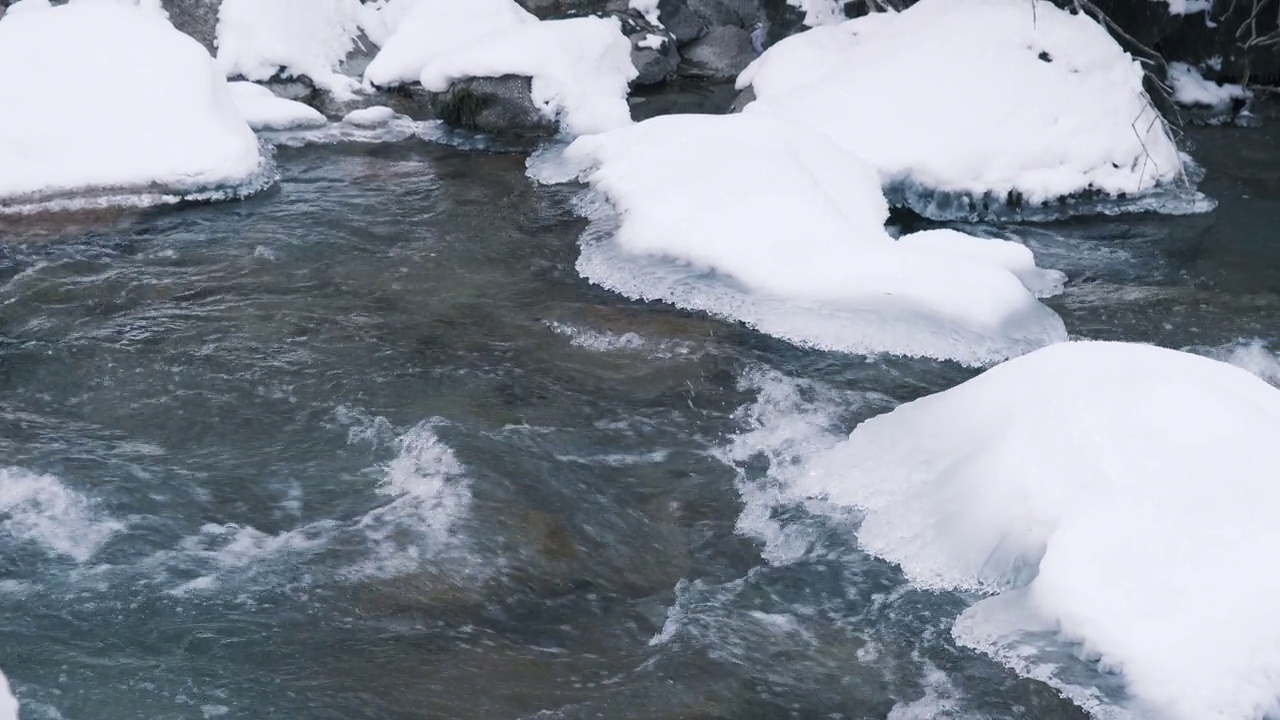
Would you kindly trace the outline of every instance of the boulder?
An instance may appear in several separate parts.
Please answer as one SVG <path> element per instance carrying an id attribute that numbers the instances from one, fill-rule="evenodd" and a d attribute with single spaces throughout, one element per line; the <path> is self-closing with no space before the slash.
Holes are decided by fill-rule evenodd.
<path id="1" fill-rule="evenodd" d="M 757 57 L 751 34 L 737 26 L 721 26 L 713 29 L 705 36 L 686 45 L 682 50 L 682 59 L 679 69 L 680 75 L 713 80 L 732 80 Z"/>
<path id="2" fill-rule="evenodd" d="M 556 133 L 556 124 L 543 115 L 531 98 L 531 79 L 523 76 L 505 75 L 494 78 L 467 78 L 454 83 L 444 92 L 431 94 L 429 101 L 433 113 L 448 126 L 473 131 L 509 135 L 548 135 Z"/>
<path id="3" fill-rule="evenodd" d="M 710 26 L 708 20 L 704 17 L 690 9 L 685 0 L 659 0 L 659 19 L 664 28 L 675 38 L 678 45 L 682 46 L 700 37 L 707 32 Z"/>
<path id="4" fill-rule="evenodd" d="M 619 20 L 623 34 L 626 35 L 631 44 L 631 60 L 638 73 L 637 77 L 631 83 L 633 87 L 643 87 L 661 83 L 675 75 L 680 61 L 676 38 L 662 26 L 652 24 L 636 10 L 627 9 L 608 13 L 608 15 Z"/>

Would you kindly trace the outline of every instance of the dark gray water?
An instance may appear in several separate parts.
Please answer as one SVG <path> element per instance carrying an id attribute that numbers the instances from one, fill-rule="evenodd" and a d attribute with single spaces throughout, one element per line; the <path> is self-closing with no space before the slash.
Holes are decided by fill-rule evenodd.
<path id="1" fill-rule="evenodd" d="M 127 718 L 1083 718 L 1053 691 L 953 643 L 949 627 L 967 599 L 909 589 L 896 569 L 858 551 L 852 525 L 768 503 L 771 473 L 894 404 L 955 385 L 975 372 L 949 363 L 808 352 L 723 321 L 618 297 L 589 285 L 573 271 L 583 221 L 572 214 L 573 187 L 538 187 L 525 178 L 523 155 L 466 152 L 414 142 L 280 150 L 281 184 L 249 201 L 107 216 L 0 222 L 0 666 L 14 683 L 27 719 L 112 720 Z M 1072 279 L 1066 294 L 1050 301 L 1075 336 L 1152 342 L 1262 362 L 1280 347 L 1280 154 L 1271 130 L 1210 129 L 1191 133 L 1217 212 L 1195 217 L 1134 216 L 969 230 L 1017 236 Z M 1063 662 L 1086 683 L 1107 681 L 1068 653 Z"/>

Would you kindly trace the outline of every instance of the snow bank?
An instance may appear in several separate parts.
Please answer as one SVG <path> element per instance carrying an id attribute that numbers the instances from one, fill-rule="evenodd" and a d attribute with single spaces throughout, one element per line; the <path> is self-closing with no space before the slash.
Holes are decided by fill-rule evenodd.
<path id="1" fill-rule="evenodd" d="M 1005 202 L 1039 204 L 1077 194 L 1133 195 L 1180 178 L 1183 162 L 1160 117 L 1142 93 L 1142 69 L 1097 23 L 1044 3 L 1032 4 L 1022 0 L 923 0 L 904 12 L 875 14 L 793 36 L 770 48 L 738 77 L 738 88 L 752 87 L 757 98 L 746 111 L 769 110 L 820 130 L 876 168 L 887 188 L 903 188 L 907 203 L 927 210 L 928 203 L 911 195 L 941 192 Z"/>
<path id="2" fill-rule="evenodd" d="M 567 133 L 578 135 L 601 132 L 629 124 L 631 120 L 627 98 L 629 82 L 638 74 L 630 59 L 631 44 L 623 34 L 617 18 L 584 17 L 519 24 L 505 31 L 484 36 L 464 48 L 436 58 L 424 67 L 420 80 L 427 91 L 442 92 L 457 80 L 472 77 L 526 76 L 532 79 L 532 100 L 547 117 L 557 121 Z"/>
<path id="3" fill-rule="evenodd" d="M 1186 63 L 1172 61 L 1169 65 L 1169 81 L 1173 94 L 1174 101 L 1185 106 L 1202 106 L 1222 110 L 1228 109 L 1234 100 L 1247 98 L 1250 94 L 1239 84 L 1220 84 L 1207 79 L 1194 67 Z"/>
<path id="4" fill-rule="evenodd" d="M 407 0 L 399 0 L 384 7 L 378 14 L 390 16 L 383 21 L 394 26 L 379 52 L 365 70 L 364 80 L 377 86 L 390 86 L 419 81 L 424 68 L 436 58 L 467 47 L 484 36 L 522 24 L 536 23 L 538 19 L 512 0 L 419 0 L 410 7 L 403 4 Z"/>
<path id="5" fill-rule="evenodd" d="M 7 679 L 1 671 L 0 673 L 0 720 L 19 720 L 19 704 L 15 696 L 13 695 Z"/>
<path id="6" fill-rule="evenodd" d="M 233 102 L 243 118 L 255 130 L 282 130 L 323 126 L 327 121 L 323 114 L 317 110 L 303 103 L 279 97 L 266 87 L 249 82 L 228 82 Z"/>
<path id="7" fill-rule="evenodd" d="M 256 137 L 237 112 L 223 78 L 205 49 L 152 11 L 107 0 L 81 0 L 57 8 L 31 6 L 0 19 L 0 96 L 7 100 L 0 118 L 0 211 L 76 205 L 145 204 L 191 198 L 235 197 L 259 189 L 269 181 L 269 162 L 261 155 Z"/>
<path id="8" fill-rule="evenodd" d="M 889 212 L 875 172 L 820 134 L 783 125 L 762 113 L 728 116 L 679 115 L 659 117 L 603 134 L 579 138 L 563 152 L 562 167 L 533 165 L 532 172 L 544 181 L 563 180 L 580 173 L 616 209 L 617 233 L 600 222 L 585 240 L 578 268 L 589 280 L 632 297 L 662 300 L 740 320 L 763 331 L 807 346 L 863 353 L 887 352 L 979 364 L 1002 359 L 1067 337 L 1059 317 L 1039 303 L 1015 273 L 1023 275 L 1036 290 L 1049 291 L 1063 276 L 1037 269 L 1027 249 L 1003 241 L 936 234 L 893 240 L 883 228 Z"/>
<path id="9" fill-rule="evenodd" d="M 1115 716 L 1115 709 L 1101 706 L 1107 693 L 1055 678 L 1037 652 L 1057 637 L 1084 645 L 1083 657 L 1099 659 L 1101 670 L 1121 672 L 1131 709 L 1141 716 L 1188 720 L 1252 720 L 1280 710 L 1280 578 L 1271 570 L 1279 544 L 1280 391 L 1241 369 L 1200 356 L 1136 344 L 1077 342 L 1052 346 L 1000 365 L 951 390 L 906 404 L 857 426 L 847 442 L 816 458 L 797 486 L 801 493 L 864 510 L 859 542 L 867 551 L 900 564 L 910 580 L 924 587 L 1000 593 L 970 608 L 955 624 L 958 640 L 994 654 L 1018 670 L 1053 681 L 1099 715 Z"/>
<path id="10" fill-rule="evenodd" d="M 217 30 L 218 60 L 228 77 L 240 76 L 250 81 L 265 81 L 279 74 L 289 77 L 306 76 L 317 86 L 342 99 L 350 98 L 359 87 L 358 81 L 337 72 L 338 66 L 354 47 L 365 12 L 360 0 L 221 0 Z"/>

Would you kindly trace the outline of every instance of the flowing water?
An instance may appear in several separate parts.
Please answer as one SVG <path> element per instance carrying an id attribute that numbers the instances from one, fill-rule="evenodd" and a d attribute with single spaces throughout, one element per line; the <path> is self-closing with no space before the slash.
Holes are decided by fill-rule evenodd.
<path id="1" fill-rule="evenodd" d="M 858 550 L 855 522 L 773 502 L 773 488 L 806 453 L 831 445 L 862 419 L 970 378 L 975 370 L 935 361 L 856 357 L 799 349 L 741 327 L 655 303 L 635 303 L 589 285 L 573 271 L 584 221 L 573 214 L 574 187 L 538 187 L 524 176 L 524 155 L 460 150 L 413 141 L 280 149 L 281 184 L 247 201 L 120 214 L 0 221 L 0 662 L 24 704 L 24 719 L 113 720 L 128 718 L 1083 718 L 1083 712 L 1047 688 L 953 642 L 950 623 L 972 598 L 912 590 L 895 568 Z M 1093 218 L 1030 226 L 966 226 L 972 231 L 1018 237 L 1071 279 L 1066 294 L 1049 301 L 1076 337 L 1136 340 L 1213 353 L 1280 378 L 1280 159 L 1273 130 L 1223 128 L 1190 133 L 1218 209 L 1209 215 Z M 1085 685 L 1116 684 L 1067 647 L 1061 663 Z"/>

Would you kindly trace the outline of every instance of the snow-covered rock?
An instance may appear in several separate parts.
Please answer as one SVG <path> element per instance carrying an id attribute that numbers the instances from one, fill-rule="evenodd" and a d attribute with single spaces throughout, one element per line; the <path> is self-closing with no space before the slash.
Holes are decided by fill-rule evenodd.
<path id="1" fill-rule="evenodd" d="M 370 128 L 383 126 L 400 116 L 392 108 L 384 106 L 372 106 L 349 112 L 343 118 L 341 122 L 358 127 Z"/>
<path id="2" fill-rule="evenodd" d="M 1250 94 L 1239 84 L 1221 84 L 1207 79 L 1192 65 L 1180 62 L 1173 62 L 1169 64 L 1168 80 L 1173 93 L 1173 100 L 1179 104 L 1190 107 L 1206 107 L 1218 111 L 1229 110 L 1233 102 L 1247 98 Z"/>
<path id="3" fill-rule="evenodd" d="M 631 62 L 631 44 L 621 32 L 619 22 L 613 18 L 586 17 L 573 19 L 520 23 L 504 31 L 488 34 L 461 48 L 435 58 L 424 67 L 420 80 L 423 87 L 430 92 L 444 92 L 461 79 L 519 76 L 531 78 L 531 99 L 545 117 L 557 123 L 569 134 L 580 135 L 605 131 L 631 123 L 627 97 L 629 83 L 638 73 Z"/>
<path id="4" fill-rule="evenodd" d="M 338 72 L 339 65 L 354 48 L 366 13 L 360 0 L 222 0 L 217 29 L 218 62 L 229 77 L 241 77 L 253 81 L 266 81 L 276 76 L 309 78 L 311 82 L 340 99 L 350 99 L 359 88 L 359 82 Z"/>
<path id="5" fill-rule="evenodd" d="M 739 76 L 738 88 L 752 87 L 756 99 L 745 112 L 765 109 L 818 129 L 875 167 L 891 193 L 925 213 L 930 211 L 928 199 L 912 198 L 940 192 L 1002 202 L 1040 204 L 1075 195 L 1103 194 L 1112 196 L 1140 194 L 1182 177 L 1183 161 L 1161 118 L 1143 92 L 1141 67 L 1094 20 L 1044 4 L 1019 0 L 923 0 L 902 13 L 879 13 L 803 33 L 774 45 Z"/>
<path id="6" fill-rule="evenodd" d="M 19 703 L 15 696 L 13 695 L 7 679 L 1 671 L 0 673 L 0 720 L 19 720 Z"/>
<path id="7" fill-rule="evenodd" d="M 9 210 L 78 205 L 150 204 L 187 198 L 235 197 L 259 189 L 270 181 L 270 162 L 261 154 L 256 136 L 237 112 L 226 83 L 208 52 L 152 9 L 106 0 L 79 0 L 62 7 L 29 6 L 0 19 L 0 96 L 6 99 L 0 117 L 0 206 Z"/>
<path id="8" fill-rule="evenodd" d="M 277 96 L 270 89 L 254 83 L 241 81 L 228 83 L 232 99 L 241 115 L 254 130 L 284 130 L 324 126 L 327 121 L 323 114 L 306 104 Z"/>
<path id="9" fill-rule="evenodd" d="M 989 363 L 1067 338 L 1061 319 L 1037 301 L 1028 287 L 1048 292 L 1061 283 L 1062 274 L 1036 269 L 1027 249 L 1003 241 L 934 235 L 893 240 L 883 228 L 889 211 L 874 171 L 820 133 L 778 122 L 764 112 L 730 116 L 676 115 L 655 118 L 608 133 L 578 138 L 559 159 L 534 161 L 530 174 L 549 182 L 580 176 L 605 198 L 617 215 L 596 208 L 594 227 L 584 239 L 578 269 L 588 280 L 635 298 L 656 299 L 734 319 L 802 345 L 860 353 L 891 353 L 956 360 L 968 364 Z"/>
<path id="10" fill-rule="evenodd" d="M 1271 570 L 1280 544 L 1280 391 L 1242 369 L 1195 355 L 1133 343 L 1072 342 L 1052 346 L 1004 363 L 953 389 L 900 406 L 855 428 L 848 441 L 815 458 L 796 482 L 799 494 L 863 510 L 858 542 L 868 551 L 898 564 L 919 587 L 992 593 L 958 618 L 954 631 L 959 641 L 990 653 L 1016 669 L 1054 684 L 1100 717 L 1141 717 L 1177 720 L 1254 720 L 1280 712 L 1280 577 Z M 1074 657 L 1063 652 L 1063 642 L 1084 647 L 1078 656 L 1098 662 L 1091 682 L 1088 668 L 1060 666 Z M 1126 689 L 1117 696 L 1112 673 L 1120 673 Z"/>
<path id="11" fill-rule="evenodd" d="M 373 85 L 385 87 L 419 81 L 424 67 L 433 60 L 448 53 L 465 48 L 484 36 L 522 24 L 537 22 L 537 18 L 512 0 L 418 0 L 410 7 L 405 4 L 408 0 L 396 0 L 378 13 L 390 16 L 383 21 L 388 25 L 389 33 L 378 54 L 365 70 L 364 79 Z"/>

